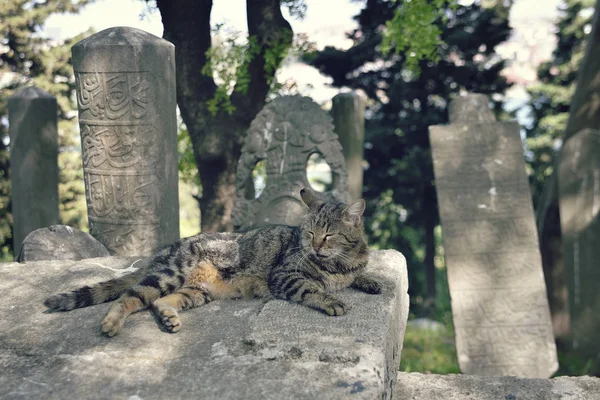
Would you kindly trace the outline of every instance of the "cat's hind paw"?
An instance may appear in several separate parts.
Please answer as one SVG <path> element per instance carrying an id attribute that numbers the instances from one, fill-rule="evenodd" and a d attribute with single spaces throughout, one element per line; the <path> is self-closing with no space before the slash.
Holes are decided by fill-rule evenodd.
<path id="1" fill-rule="evenodd" d="M 112 337 L 119 333 L 124 323 L 125 319 L 118 315 L 109 312 L 103 320 L 101 324 L 102 331 L 107 337 Z"/>

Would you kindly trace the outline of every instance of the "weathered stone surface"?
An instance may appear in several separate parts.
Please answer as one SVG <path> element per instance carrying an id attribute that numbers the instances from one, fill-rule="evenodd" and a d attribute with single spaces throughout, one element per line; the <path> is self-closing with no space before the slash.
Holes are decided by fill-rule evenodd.
<path id="1" fill-rule="evenodd" d="M 513 377 L 484 377 L 464 375 L 441 375 L 399 372 L 396 387 L 395 398 L 406 400 L 433 400 L 437 399 L 452 400 L 518 400 L 522 399 L 531 400 L 588 400 L 600 398 L 600 379 L 592 377 L 560 377 L 552 379 L 528 379 Z"/>
<path id="2" fill-rule="evenodd" d="M 36 229 L 58 223 L 59 216 L 58 193 L 58 143 L 57 120 L 58 111 L 56 98 L 48 93 L 36 87 L 28 87 L 9 97 L 8 102 L 10 146 L 12 211 L 14 220 L 14 253 L 18 254 L 21 244 L 27 235 Z"/>
<path id="3" fill-rule="evenodd" d="M 88 258 L 107 257 L 111 255 L 104 245 L 87 233 L 75 228 L 64 225 L 53 225 L 49 227 L 38 229 L 32 232 L 26 237 L 16 260 L 17 262 L 48 260 L 79 260 Z"/>
<path id="4" fill-rule="evenodd" d="M 366 103 L 363 97 L 353 91 L 349 93 L 341 93 L 335 96 L 332 100 L 332 106 L 331 113 L 333 120 L 335 131 L 339 138 L 345 160 L 348 177 L 348 191 L 353 199 L 357 199 L 362 198 L 363 180 L 363 174 L 365 110 Z"/>
<path id="5" fill-rule="evenodd" d="M 300 198 L 300 189 L 310 186 L 306 174 L 306 167 L 309 156 L 314 153 L 320 153 L 331 168 L 333 177 L 333 191 L 318 194 L 324 199 L 348 202 L 352 199 L 348 191 L 348 179 L 341 147 L 337 136 L 334 132 L 331 117 L 308 97 L 294 96 L 284 96 L 276 99 L 265 106 L 253 121 L 246 137 L 237 169 L 236 198 L 232 216 L 234 227 L 243 230 L 268 224 L 276 224 L 299 225 L 306 209 Z M 257 163 L 266 159 L 266 187 L 259 197 L 255 198 L 252 182 L 252 171 Z"/>
<path id="6" fill-rule="evenodd" d="M 157 248 L 175 241 L 179 238 L 176 102 L 174 46 L 169 42 L 137 29 L 124 27 L 117 27 L 102 31 L 85 39 L 73 46 L 72 51 L 78 99 L 84 174 L 90 233 L 107 247 L 112 254 L 127 256 L 152 254 Z"/>
<path id="7" fill-rule="evenodd" d="M 514 375 L 524 377 L 548 378 L 558 366 L 534 219 L 518 125 L 495 122 L 489 109 L 487 96 L 470 95 L 450 103 L 450 126 L 430 126 L 433 159 L 452 305 L 459 365 L 464 373 L 483 375 Z"/>
<path id="8" fill-rule="evenodd" d="M 564 251 L 564 261 L 568 279 L 572 343 L 574 348 L 587 356 L 596 357 L 600 352 L 600 342 L 597 337 L 600 330 L 600 295 L 598 289 L 600 285 L 600 268 L 598 263 L 600 256 L 600 131 L 587 129 L 577 133 L 566 142 L 561 151 L 561 158 L 559 170 L 559 199 Z"/>
<path id="9" fill-rule="evenodd" d="M 390 398 L 394 389 L 408 310 L 406 263 L 402 255 L 394 251 L 374 251 L 368 268 L 385 282 L 384 294 L 374 296 L 352 290 L 341 291 L 338 296 L 353 307 L 346 316 L 333 318 L 302 306 L 280 301 L 215 301 L 206 306 L 182 313 L 182 330 L 176 334 L 163 333 L 148 312 L 137 313 L 128 319 L 122 333 L 111 340 L 100 335 L 100 322 L 108 308 L 107 304 L 61 313 L 44 313 L 43 300 L 49 295 L 116 276 L 137 260 L 111 257 L 69 262 L 61 261 L 0 264 L 0 320 L 0 398 L 21 399 L 41 398 L 56 399 L 72 398 L 117 399 L 139 398 L 146 399 L 183 398 L 224 399 L 361 399 Z M 146 261 L 141 259 L 134 267 Z"/>

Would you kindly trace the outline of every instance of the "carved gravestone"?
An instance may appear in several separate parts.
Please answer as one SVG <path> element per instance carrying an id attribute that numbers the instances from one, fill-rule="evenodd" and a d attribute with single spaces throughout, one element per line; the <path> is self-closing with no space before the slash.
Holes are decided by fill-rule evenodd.
<path id="1" fill-rule="evenodd" d="M 557 368 L 557 355 L 552 329 L 536 229 L 518 125 L 514 123 L 499 123 L 489 109 L 487 96 L 473 94 L 452 101 L 449 106 L 450 126 L 430 126 L 430 135 L 448 275 L 459 365 L 463 373 L 482 375 L 510 375 L 529 377 L 548 378 Z"/>
<path id="2" fill-rule="evenodd" d="M 84 174 L 90 233 L 107 247 L 111 253 L 122 256 L 137 255 L 150 255 L 155 249 L 179 239 L 176 103 L 175 93 L 175 63 L 174 46 L 169 42 L 134 28 L 118 27 L 104 30 L 81 41 L 72 48 L 79 112 Z"/>
<path id="3" fill-rule="evenodd" d="M 573 347 L 588 357 L 596 357 L 600 352 L 600 343 L 598 334 L 600 330 L 600 293 L 598 289 L 600 283 L 600 131 L 587 129 L 575 134 L 565 143 L 561 151 L 559 173 L 559 200 L 564 252 L 564 260 L 568 278 L 570 314 L 571 318 L 571 336 Z"/>
<path id="4" fill-rule="evenodd" d="M 58 180 L 58 159 L 57 102 L 55 97 L 36 87 L 28 87 L 9 97 L 8 101 L 11 172 L 12 189 L 11 193 L 14 222 L 14 254 L 19 254 L 22 242 L 30 232 L 42 227 L 58 223 L 59 215 Z"/>
<path id="5" fill-rule="evenodd" d="M 246 137 L 237 169 L 236 198 L 232 219 L 236 229 L 248 229 L 267 224 L 281 224 L 298 225 L 305 211 L 299 192 L 302 188 L 310 186 L 306 175 L 306 167 L 309 156 L 315 153 L 320 153 L 332 170 L 333 178 L 333 190 L 319 194 L 322 198 L 344 202 L 350 202 L 350 197 L 347 188 L 347 177 L 342 149 L 337 136 L 333 131 L 331 117 L 309 98 L 298 96 L 283 96 L 266 105 L 256 117 L 252 123 Z M 266 187 L 259 197 L 255 198 L 252 182 L 252 172 L 257 163 L 263 159 L 266 163 Z"/>
<path id="6" fill-rule="evenodd" d="M 335 128 L 335 132 L 339 137 L 345 160 L 348 176 L 348 190 L 353 199 L 357 199 L 362 197 L 363 183 L 363 166 L 365 123 L 365 100 L 358 93 L 352 92 L 350 93 L 341 93 L 335 96 L 332 100 L 332 105 L 331 114 L 333 118 Z"/>

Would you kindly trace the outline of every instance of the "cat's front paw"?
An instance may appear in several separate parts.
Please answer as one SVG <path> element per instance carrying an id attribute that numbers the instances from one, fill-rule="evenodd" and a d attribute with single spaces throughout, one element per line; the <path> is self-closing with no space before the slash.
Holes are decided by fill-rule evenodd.
<path id="1" fill-rule="evenodd" d="M 380 282 L 373 279 L 361 276 L 356 279 L 351 286 L 366 293 L 371 294 L 379 294 L 382 292 L 383 286 Z"/>
<path id="2" fill-rule="evenodd" d="M 328 298 L 324 302 L 319 308 L 321 311 L 330 316 L 340 316 L 346 314 L 350 307 L 340 300 L 333 298 Z"/>

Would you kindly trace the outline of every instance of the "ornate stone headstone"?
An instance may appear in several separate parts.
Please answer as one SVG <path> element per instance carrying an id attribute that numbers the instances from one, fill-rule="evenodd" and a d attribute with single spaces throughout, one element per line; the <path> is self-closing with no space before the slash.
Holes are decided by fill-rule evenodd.
<path id="1" fill-rule="evenodd" d="M 339 137 L 345 160 L 348 176 L 348 190 L 353 199 L 357 199 L 362 197 L 363 183 L 363 165 L 365 125 L 365 111 L 366 103 L 362 96 L 354 92 L 349 93 L 341 93 L 335 96 L 332 100 L 332 105 L 331 114 L 333 118 L 335 128 L 335 132 Z"/>
<path id="2" fill-rule="evenodd" d="M 493 114 L 488 107 L 488 96 L 472 94 L 450 102 L 450 126 L 430 126 L 430 135 L 448 275 L 459 365 L 463 373 L 482 375 L 509 375 L 546 378 L 556 371 L 558 365 L 536 231 L 518 124 L 496 122 Z"/>
<path id="3" fill-rule="evenodd" d="M 568 277 L 571 324 L 571 335 L 573 347 L 586 356 L 595 357 L 600 353 L 599 333 L 600 329 L 600 293 L 598 289 L 600 285 L 600 130 L 585 129 L 575 134 L 564 144 L 560 156 L 559 179 L 559 200 L 564 252 L 565 269 Z"/>
<path id="4" fill-rule="evenodd" d="M 237 170 L 236 199 L 232 216 L 235 229 L 248 229 L 267 224 L 280 224 L 297 225 L 306 211 L 299 194 L 302 188 L 310 186 L 306 175 L 306 167 L 309 156 L 314 153 L 320 153 L 332 170 L 334 187 L 332 191 L 321 193 L 323 198 L 346 202 L 350 202 L 350 196 L 347 190 L 347 177 L 342 149 L 337 136 L 333 131 L 331 117 L 309 98 L 297 96 L 285 96 L 276 99 L 264 107 L 252 123 L 245 140 Z M 252 171 L 257 163 L 262 160 L 266 160 L 266 187 L 259 197 L 255 198 L 252 183 Z"/>
<path id="5" fill-rule="evenodd" d="M 59 216 L 58 181 L 58 159 L 57 106 L 56 98 L 37 87 L 28 87 L 9 97 L 8 101 L 10 148 L 12 209 L 14 220 L 14 254 L 19 254 L 22 243 L 28 233 L 42 227 L 58 223 Z"/>
<path id="6" fill-rule="evenodd" d="M 174 45 L 139 29 L 119 27 L 104 30 L 76 44 L 72 49 L 76 83 L 90 233 L 107 247 L 111 253 L 124 256 L 135 255 L 150 255 L 154 250 L 179 238 L 176 106 Z"/>

